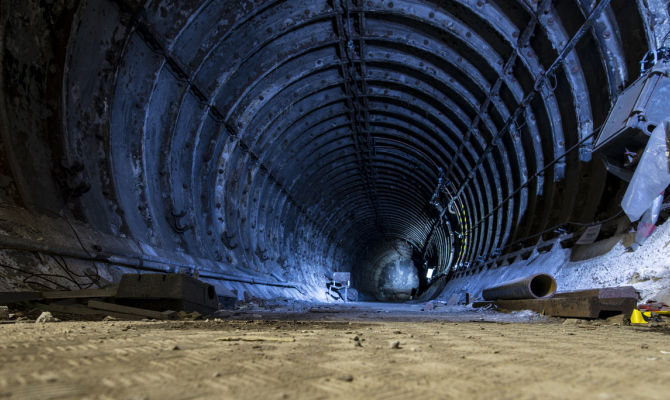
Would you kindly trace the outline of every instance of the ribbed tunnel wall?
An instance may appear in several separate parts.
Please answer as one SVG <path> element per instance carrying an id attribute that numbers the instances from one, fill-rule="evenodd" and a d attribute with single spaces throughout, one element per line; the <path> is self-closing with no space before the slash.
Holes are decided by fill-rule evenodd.
<path id="1" fill-rule="evenodd" d="M 591 150 L 596 135 L 618 93 L 639 76 L 639 62 L 667 31 L 667 2 L 660 0 L 477 0 L 372 0 L 156 1 L 104 0 L 39 2 L 4 0 L 3 7 L 3 171 L 3 199 L 37 211 L 66 209 L 76 218 L 101 231 L 237 266 L 259 275 L 272 273 L 288 280 L 317 284 L 333 271 L 352 271 L 357 288 L 379 296 L 380 258 L 414 259 L 422 277 L 426 267 L 436 267 L 435 276 L 457 275 L 495 255 L 534 243 L 547 228 L 569 221 L 590 222 L 616 214 L 622 183 L 611 179 Z"/>

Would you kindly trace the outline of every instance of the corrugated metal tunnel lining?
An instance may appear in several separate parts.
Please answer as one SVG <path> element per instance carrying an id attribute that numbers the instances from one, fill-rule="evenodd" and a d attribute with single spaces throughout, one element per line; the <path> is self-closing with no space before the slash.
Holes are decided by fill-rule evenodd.
<path id="1" fill-rule="evenodd" d="M 153 1 L 101 0 L 72 3 L 64 23 L 71 35 L 61 40 L 62 89 L 46 91 L 56 100 L 56 137 L 45 139 L 43 131 L 30 124 L 30 89 L 16 95 L 24 101 L 8 102 L 6 111 L 26 118 L 7 118 L 10 130 L 27 133 L 3 138 L 18 150 L 11 156 L 24 204 L 52 210 L 56 198 L 95 229 L 275 276 L 316 285 L 333 271 L 352 271 L 356 287 L 384 299 L 384 266 L 392 262 L 414 261 L 424 289 L 426 268 L 435 268 L 434 277 L 460 273 L 495 255 L 536 241 L 547 228 L 569 221 L 591 222 L 616 214 L 622 183 L 608 181 L 605 169 L 591 154 L 593 139 L 619 92 L 639 76 L 639 62 L 649 49 L 657 48 L 657 34 L 668 22 L 651 16 L 667 12 L 664 1 L 595 0 L 440 1 L 414 0 Z M 5 66 L 5 85 L 9 84 L 20 63 Z M 7 21 L 6 37 L 20 29 L 22 21 Z M 54 162 L 37 162 L 41 148 Z M 59 164 L 61 175 L 48 171 Z"/>

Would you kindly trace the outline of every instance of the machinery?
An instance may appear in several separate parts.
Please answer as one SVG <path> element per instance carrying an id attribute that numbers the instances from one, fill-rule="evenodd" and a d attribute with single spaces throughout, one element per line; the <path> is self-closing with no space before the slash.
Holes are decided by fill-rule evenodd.
<path id="1" fill-rule="evenodd" d="M 619 95 L 596 141 L 594 150 L 599 152 L 606 166 L 607 170 L 623 180 L 630 181 L 638 161 L 653 130 L 664 120 L 670 116 L 670 72 L 670 49 L 665 47 L 655 51 L 650 51 L 642 62 L 642 75 Z"/>

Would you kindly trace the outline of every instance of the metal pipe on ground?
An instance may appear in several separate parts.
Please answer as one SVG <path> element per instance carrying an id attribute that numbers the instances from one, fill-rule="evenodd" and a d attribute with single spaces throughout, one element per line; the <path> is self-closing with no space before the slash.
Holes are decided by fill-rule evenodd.
<path id="1" fill-rule="evenodd" d="M 548 274 L 536 274 L 515 280 L 505 282 L 499 285 L 489 288 L 483 290 L 482 295 L 484 299 L 488 301 L 503 300 L 528 299 L 547 298 L 553 296 L 556 290 L 556 283 L 553 277 Z"/>

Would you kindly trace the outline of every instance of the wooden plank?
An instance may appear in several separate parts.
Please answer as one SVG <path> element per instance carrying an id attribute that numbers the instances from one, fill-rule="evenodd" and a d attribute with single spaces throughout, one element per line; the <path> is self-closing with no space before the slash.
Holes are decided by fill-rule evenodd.
<path id="1" fill-rule="evenodd" d="M 42 294 L 39 292 L 23 292 L 20 291 L 16 292 L 0 292 L 0 305 L 7 305 L 15 303 L 19 303 L 27 301 L 34 301 L 42 299 Z"/>
<path id="2" fill-rule="evenodd" d="M 629 317 L 637 306 L 637 298 L 623 297 L 621 298 L 599 298 L 601 312 L 607 312 L 611 315 L 616 312 L 622 313 L 625 317 Z"/>
<path id="3" fill-rule="evenodd" d="M 638 300 L 638 294 L 636 290 L 633 286 L 624 286 L 620 287 L 611 287 L 600 289 L 598 297 L 602 300 L 603 299 L 620 298 L 630 298 Z"/>
<path id="4" fill-rule="evenodd" d="M 597 297 L 585 297 L 583 298 L 558 298 L 540 299 L 518 300 L 500 300 L 495 302 L 498 309 L 510 311 L 529 310 L 548 316 L 583 318 L 597 318 L 600 312 L 600 305 Z"/>
<path id="5" fill-rule="evenodd" d="M 172 311 L 163 311 L 163 312 L 138 308 L 103 302 L 94 300 L 90 300 L 88 303 L 88 307 L 93 309 L 109 311 L 141 316 L 143 317 L 163 320 L 176 319 L 176 312 Z"/>
<path id="6" fill-rule="evenodd" d="M 102 318 L 109 316 L 123 320 L 139 320 L 144 318 L 144 317 L 136 315 L 92 309 L 82 305 L 77 304 L 71 305 L 47 304 L 37 304 L 36 307 L 41 310 L 60 313 L 87 316 L 94 316 Z"/>
<path id="7" fill-rule="evenodd" d="M 591 297 L 593 296 L 601 298 L 621 298 L 628 297 L 637 299 L 637 293 L 634 287 L 630 286 L 624 286 L 620 287 L 609 287 L 596 289 L 592 289 L 568 292 L 557 293 L 552 297 L 556 298 L 579 297 Z"/>
<path id="8" fill-rule="evenodd" d="M 598 297 L 599 293 L 599 289 L 589 289 L 587 290 L 573 291 L 569 292 L 565 292 L 555 293 L 552 298 L 573 298 L 594 297 Z"/>
<path id="9" fill-rule="evenodd" d="M 35 305 L 39 310 L 56 312 L 72 314 L 81 315 L 101 315 L 100 311 L 93 310 L 89 308 L 82 305 L 75 304 L 71 305 L 51 304 L 43 304 L 39 303 Z"/>
<path id="10" fill-rule="evenodd" d="M 621 313 L 625 316 L 629 316 L 637 303 L 635 299 L 627 297 L 619 298 L 608 298 L 600 299 L 594 296 L 589 297 L 576 297 L 541 299 L 513 300 L 500 300 L 495 302 L 489 301 L 472 303 L 474 308 L 481 308 L 489 306 L 493 306 L 497 309 L 507 311 L 512 311 L 529 310 L 551 316 L 581 318 L 598 318 L 602 312 L 610 316 L 617 313 Z"/>
<path id="11" fill-rule="evenodd" d="M 117 287 L 104 289 L 90 289 L 74 290 L 70 291 L 66 290 L 54 291 L 31 292 L 27 291 L 9 292 L 0 292 L 0 305 L 6 305 L 14 303 L 18 303 L 28 301 L 50 300 L 65 299 L 88 298 L 105 298 L 114 297 L 117 292 Z"/>
<path id="12" fill-rule="evenodd" d="M 637 304 L 637 293 L 633 286 L 623 286 L 558 293 L 551 298 L 515 300 L 503 300 L 473 303 L 473 307 L 478 308 L 494 305 L 496 309 L 508 311 L 529 310 L 550 316 L 584 318 L 598 318 L 602 313 L 603 317 L 619 313 L 629 316 Z"/>
<path id="13" fill-rule="evenodd" d="M 114 297 L 117 292 L 117 288 L 101 289 L 87 289 L 68 291 L 49 291 L 41 292 L 42 298 L 51 300 L 56 299 L 65 299 L 88 298 L 103 298 Z"/>

